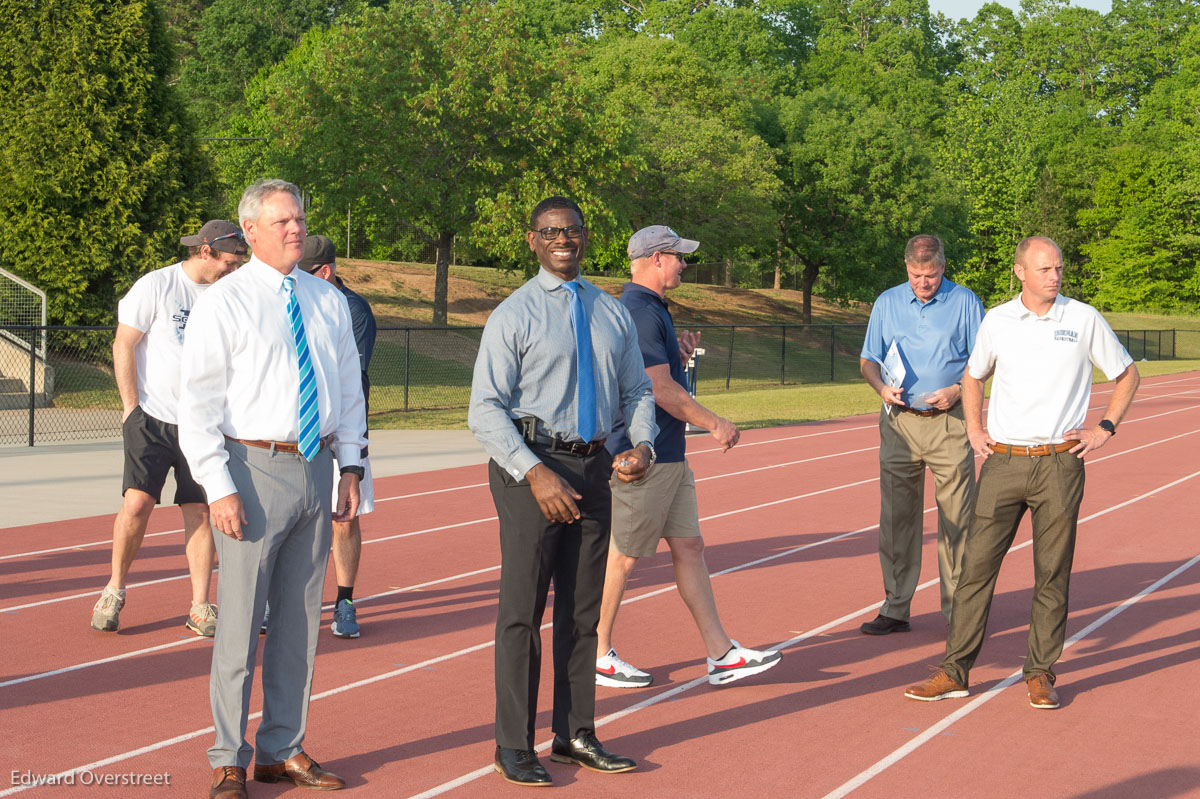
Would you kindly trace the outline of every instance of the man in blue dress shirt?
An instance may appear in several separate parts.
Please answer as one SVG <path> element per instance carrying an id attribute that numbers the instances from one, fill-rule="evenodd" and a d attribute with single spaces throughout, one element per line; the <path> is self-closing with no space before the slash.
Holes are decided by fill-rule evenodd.
<path id="1" fill-rule="evenodd" d="M 947 621 L 961 566 L 963 536 L 969 520 L 975 480 L 974 461 L 961 406 L 961 379 L 985 309 L 972 291 L 944 279 L 945 259 L 942 241 L 933 235 L 917 235 L 908 241 L 905 253 L 908 281 L 881 293 L 872 310 L 860 360 L 861 374 L 884 401 L 880 416 L 880 481 L 881 503 L 879 550 L 886 598 L 876 618 L 860 627 L 862 633 L 876 635 L 909 631 L 910 604 L 920 577 L 924 498 L 925 466 L 933 473 L 938 511 L 938 553 L 942 612 Z"/>
<path id="2" fill-rule="evenodd" d="M 533 750 L 541 654 L 540 627 L 550 581 L 555 583 L 553 631 L 554 693 L 552 760 L 610 773 L 635 769 L 635 761 L 608 752 L 595 737 L 594 658 L 611 518 L 610 475 L 615 468 L 621 480 L 639 480 L 653 464 L 656 430 L 651 382 L 645 374 L 632 319 L 620 303 L 579 275 L 588 239 L 582 210 L 568 198 L 550 197 L 534 208 L 525 240 L 540 262 L 540 271 L 494 310 L 485 326 L 474 371 L 468 419 L 471 430 L 492 458 L 488 478 L 500 521 L 501 569 L 495 651 L 497 771 L 514 784 L 538 786 L 552 782 Z M 619 410 L 636 446 L 611 457 L 603 446 Z"/>

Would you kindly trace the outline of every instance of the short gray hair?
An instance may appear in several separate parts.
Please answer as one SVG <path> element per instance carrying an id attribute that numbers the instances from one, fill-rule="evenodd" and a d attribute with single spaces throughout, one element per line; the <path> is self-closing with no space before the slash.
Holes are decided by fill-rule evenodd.
<path id="1" fill-rule="evenodd" d="M 288 193 L 294 196 L 303 207 L 303 202 L 300 190 L 295 184 L 279 179 L 265 179 L 251 185 L 245 189 L 238 206 L 239 223 L 243 223 L 247 220 L 256 221 L 261 214 L 263 201 L 267 197 L 276 193 Z"/>
<path id="2" fill-rule="evenodd" d="M 939 236 L 928 234 L 921 234 L 911 237 L 906 245 L 905 258 L 906 264 L 923 266 L 930 264 L 945 265 L 944 245 Z"/>

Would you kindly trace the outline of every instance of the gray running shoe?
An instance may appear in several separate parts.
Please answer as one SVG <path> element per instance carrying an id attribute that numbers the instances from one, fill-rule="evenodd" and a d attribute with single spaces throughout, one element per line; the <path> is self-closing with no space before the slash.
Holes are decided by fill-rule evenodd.
<path id="1" fill-rule="evenodd" d="M 93 615 L 91 621 L 91 628 L 101 631 L 116 631 L 119 627 L 119 614 L 125 603 L 125 590 L 117 591 L 106 586 L 99 599 L 93 609 Z"/>
<path id="2" fill-rule="evenodd" d="M 204 603 L 192 607 L 184 627 L 202 637 L 214 637 L 217 623 L 217 607 L 210 603 Z"/>

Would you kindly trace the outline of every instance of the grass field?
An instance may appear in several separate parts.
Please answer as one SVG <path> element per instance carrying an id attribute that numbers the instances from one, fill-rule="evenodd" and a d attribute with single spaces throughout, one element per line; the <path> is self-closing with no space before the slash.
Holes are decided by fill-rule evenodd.
<path id="1" fill-rule="evenodd" d="M 704 354 L 698 362 L 698 393 L 706 404 L 741 423 L 755 426 L 833 417 L 872 410 L 878 401 L 862 382 L 857 363 L 869 307 L 814 302 L 814 327 L 799 327 L 799 296 L 796 291 L 743 290 L 686 283 L 670 293 L 671 306 L 679 328 L 701 329 Z M 371 301 L 381 326 L 371 367 L 372 427 L 433 428 L 462 427 L 480 330 L 453 331 L 389 330 L 385 328 L 410 324 L 430 307 L 425 291 L 431 287 L 432 266 L 346 260 L 341 270 Z M 62 340 L 52 356 L 56 407 L 80 409 L 112 409 L 121 407 L 111 373 L 111 333 L 94 331 Z M 1134 359 L 1167 357 L 1200 360 L 1200 316 L 1112 313 L 1106 315 L 1113 329 L 1131 331 L 1121 337 Z M 482 324 L 490 308 L 525 281 L 521 274 L 474 267 L 451 268 L 451 321 L 458 325 Z M 1177 372 L 1194 361 L 1150 362 L 1146 371 L 1164 368 Z M 589 276 L 597 285 L 615 292 L 625 278 Z"/>

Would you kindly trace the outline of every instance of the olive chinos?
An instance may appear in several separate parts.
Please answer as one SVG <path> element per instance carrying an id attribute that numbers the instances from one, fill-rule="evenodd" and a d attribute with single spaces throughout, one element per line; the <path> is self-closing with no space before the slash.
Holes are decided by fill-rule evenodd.
<path id="1" fill-rule="evenodd" d="M 1084 461 L 1068 451 L 1039 457 L 993 454 L 983 463 L 977 488 L 975 506 L 965 544 L 962 569 L 956 592 L 943 669 L 963 686 L 968 685 L 969 672 L 981 649 L 1000 567 L 1027 508 L 1031 512 L 1035 579 L 1027 657 L 1023 669 L 1025 679 L 1044 673 L 1054 680 L 1052 667 L 1062 653 L 1068 609 L 1068 595 L 1079 509 L 1084 491 Z"/>

